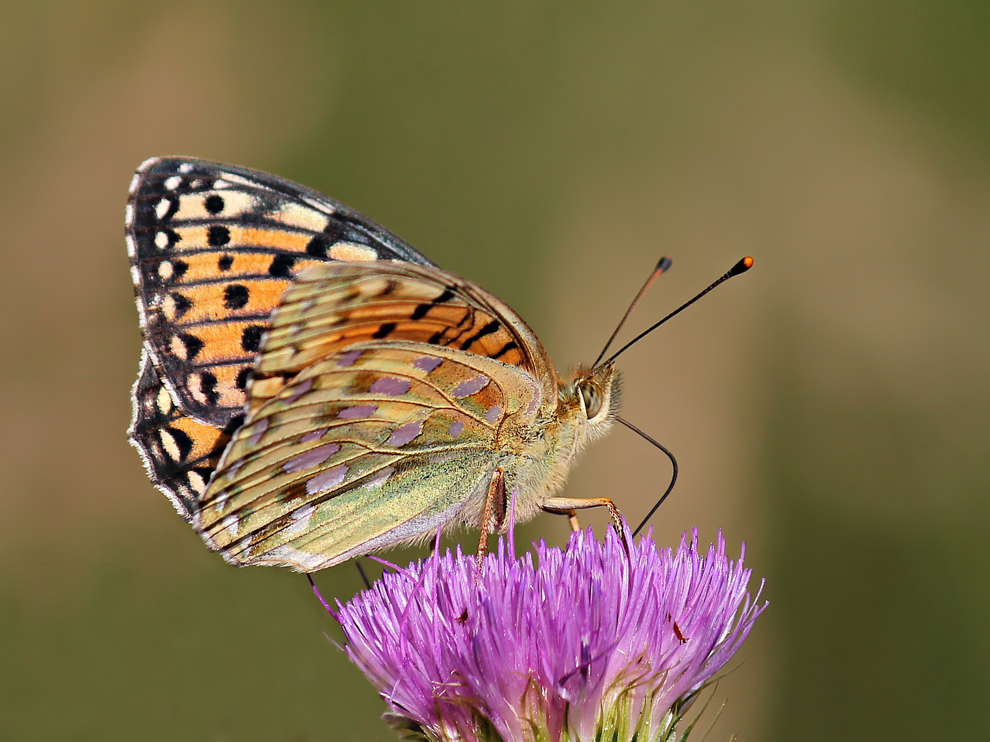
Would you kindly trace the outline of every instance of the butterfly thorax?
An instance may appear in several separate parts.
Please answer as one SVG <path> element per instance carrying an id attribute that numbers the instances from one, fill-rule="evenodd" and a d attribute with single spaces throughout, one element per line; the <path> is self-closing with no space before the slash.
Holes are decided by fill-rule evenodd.
<path id="1" fill-rule="evenodd" d="M 612 425 L 619 406 L 620 376 L 612 365 L 597 369 L 578 368 L 569 379 L 558 376 L 557 407 L 549 414 L 540 417 L 534 425 L 512 425 L 508 419 L 499 436 L 503 450 L 516 451 L 506 472 L 508 488 L 517 490 L 516 520 L 524 520 L 536 515 L 544 502 L 562 489 L 571 466 L 586 445 L 607 433 Z"/>

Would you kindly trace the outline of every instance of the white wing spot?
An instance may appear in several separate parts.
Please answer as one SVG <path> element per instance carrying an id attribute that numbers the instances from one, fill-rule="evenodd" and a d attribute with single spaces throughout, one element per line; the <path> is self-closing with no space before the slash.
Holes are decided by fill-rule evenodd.
<path id="1" fill-rule="evenodd" d="M 170 458 L 174 461 L 180 461 L 182 457 L 181 455 L 181 451 L 173 435 L 165 429 L 160 431 L 159 436 L 163 447 Z"/>
<path id="2" fill-rule="evenodd" d="M 187 350 L 185 345 L 178 336 L 174 336 L 171 340 L 169 346 L 172 353 L 181 360 L 187 360 Z"/>
<path id="3" fill-rule="evenodd" d="M 164 281 L 170 280 L 174 274 L 174 267 L 172 263 L 166 260 L 161 262 L 158 267 L 158 276 Z"/>
<path id="4" fill-rule="evenodd" d="M 366 490 L 374 490 L 383 486 L 394 473 L 394 467 L 386 467 L 379 472 L 371 479 L 359 489 Z"/>
<path id="5" fill-rule="evenodd" d="M 372 261 L 377 260 L 378 254 L 374 249 L 363 245 L 345 242 L 338 242 L 330 247 L 328 252 L 330 257 L 336 260 L 347 261 Z"/>
<path id="6" fill-rule="evenodd" d="M 155 211 L 156 217 L 160 220 L 166 215 L 171 205 L 170 199 L 165 198 L 161 198 L 155 207 Z"/>
<path id="7" fill-rule="evenodd" d="M 169 234 L 163 231 L 160 231 L 156 233 L 154 240 L 156 246 L 160 249 L 166 249 L 169 244 Z"/>
<path id="8" fill-rule="evenodd" d="M 197 472 L 193 471 L 189 471 L 187 475 L 188 481 L 193 490 L 198 494 L 203 494 L 206 489 L 206 480 Z"/>
<path id="9" fill-rule="evenodd" d="M 156 404 L 157 408 L 161 414 L 166 415 L 172 411 L 173 403 L 172 397 L 166 388 L 162 385 L 156 397 Z"/>
<path id="10" fill-rule="evenodd" d="M 309 503 L 295 511 L 291 515 L 292 519 L 296 520 L 309 519 L 315 511 L 315 504 Z"/>
<path id="11" fill-rule="evenodd" d="M 179 172 L 186 174 L 192 172 L 194 168 L 193 164 L 189 163 L 184 163 L 179 166 Z"/>
<path id="12" fill-rule="evenodd" d="M 183 178 L 180 176 L 176 175 L 168 178 L 164 181 L 164 187 L 168 190 L 172 191 L 178 188 L 182 184 Z"/>
<path id="13" fill-rule="evenodd" d="M 290 517 L 293 522 L 281 532 L 283 537 L 293 538 L 307 531 L 309 526 L 309 522 L 315 510 L 315 506 L 310 503 L 293 512 Z"/>

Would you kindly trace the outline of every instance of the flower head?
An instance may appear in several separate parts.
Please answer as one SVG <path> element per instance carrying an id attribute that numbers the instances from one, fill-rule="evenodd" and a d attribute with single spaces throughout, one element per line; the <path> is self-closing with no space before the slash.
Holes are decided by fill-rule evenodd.
<path id="1" fill-rule="evenodd" d="M 573 534 L 565 551 L 537 543 L 535 562 L 530 552 L 518 559 L 502 539 L 496 552 L 485 557 L 480 574 L 475 557 L 447 551 L 388 574 L 336 613 L 347 640 L 346 650 L 391 707 L 395 724 L 428 740 L 488 740 L 557 742 L 567 740 L 673 740 L 677 723 L 698 693 L 739 647 L 762 609 L 746 592 L 751 571 L 725 557 L 722 535 L 705 553 L 699 551 L 696 532 L 676 550 L 658 548 L 649 535 L 634 543 L 627 529 L 624 541 L 610 528 L 603 542 L 596 541 L 589 530 Z"/>

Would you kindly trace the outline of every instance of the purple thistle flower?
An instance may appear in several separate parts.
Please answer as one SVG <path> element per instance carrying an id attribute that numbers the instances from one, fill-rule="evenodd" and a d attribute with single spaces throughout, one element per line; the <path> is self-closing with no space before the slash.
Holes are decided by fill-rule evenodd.
<path id="1" fill-rule="evenodd" d="M 602 543 L 595 540 L 590 530 L 573 534 L 565 551 L 537 543 L 535 563 L 530 552 L 519 559 L 501 538 L 496 553 L 486 555 L 480 575 L 475 557 L 449 551 L 384 575 L 371 589 L 359 594 L 335 613 L 347 639 L 346 652 L 377 688 L 394 713 L 386 716 L 399 729 L 420 739 L 555 742 L 578 740 L 675 740 L 675 727 L 700 691 L 741 645 L 765 604 L 759 607 L 746 591 L 751 571 L 725 557 L 723 538 L 700 554 L 696 532 L 675 551 L 658 548 L 649 535 L 634 543 L 627 528 L 629 552 L 611 527 Z"/>

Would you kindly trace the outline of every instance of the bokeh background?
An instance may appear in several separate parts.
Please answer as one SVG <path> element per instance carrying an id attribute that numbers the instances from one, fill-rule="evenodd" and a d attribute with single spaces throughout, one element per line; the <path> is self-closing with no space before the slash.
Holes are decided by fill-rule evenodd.
<path id="1" fill-rule="evenodd" d="M 761 578 L 772 603 L 716 695 L 727 702 L 709 740 L 983 740 L 990 728 L 990 491 L 987 279 L 990 257 L 990 5 L 964 0 L 853 0 L 582 3 L 527 2 L 91 2 L 0 3 L 0 737 L 4 740 L 389 740 L 381 701 L 329 640 L 340 638 L 300 577 L 284 571 L 230 568 L 206 549 L 147 480 L 124 436 L 140 344 L 122 232 L 127 184 L 136 165 L 151 155 L 188 154 L 267 170 L 312 186 L 370 215 L 443 265 L 499 294 L 532 323 L 561 368 L 592 358 L 659 255 L 671 254 L 675 265 L 639 308 L 632 329 L 672 308 L 748 253 L 757 264 L 624 357 L 626 415 L 678 454 L 682 481 L 655 521 L 658 538 L 672 543 L 693 526 L 708 540 L 721 528 Z M 668 482 L 666 460 L 626 431 L 618 430 L 583 459 L 569 484 L 571 495 L 610 495 L 636 520 Z M 326 595 L 346 597 L 360 587 L 356 570 L 345 566 L 319 575 Z M 564 541 L 566 523 L 546 515 L 520 530 L 519 538 Z"/>

